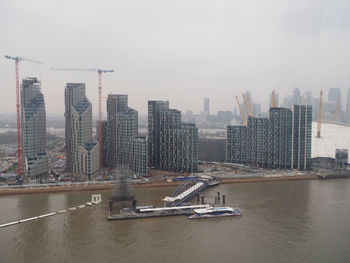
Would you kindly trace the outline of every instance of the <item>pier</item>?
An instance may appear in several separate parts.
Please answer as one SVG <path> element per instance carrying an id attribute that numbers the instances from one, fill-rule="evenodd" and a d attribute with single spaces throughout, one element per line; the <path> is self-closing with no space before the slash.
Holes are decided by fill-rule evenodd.
<path id="1" fill-rule="evenodd" d="M 119 214 L 112 215 L 106 218 L 109 220 L 119 220 L 138 219 L 143 218 L 162 217 L 169 216 L 188 215 L 192 214 L 194 209 L 202 208 L 206 208 L 211 206 L 207 204 L 205 205 L 181 206 L 175 207 L 169 207 L 151 208 L 139 209 L 139 213 L 133 210 L 128 210 L 124 211 L 122 210 L 120 214 Z"/>

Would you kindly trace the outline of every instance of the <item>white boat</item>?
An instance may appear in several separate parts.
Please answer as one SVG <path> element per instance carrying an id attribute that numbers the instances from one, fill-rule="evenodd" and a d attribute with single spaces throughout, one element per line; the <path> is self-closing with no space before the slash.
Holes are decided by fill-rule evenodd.
<path id="1" fill-rule="evenodd" d="M 208 207 L 210 208 L 195 209 L 193 215 L 192 215 L 187 218 L 191 219 L 206 218 L 217 217 L 234 216 L 238 216 L 243 214 L 242 210 L 241 210 L 237 208 L 227 207 Z"/>
<path id="2" fill-rule="evenodd" d="M 87 207 L 88 206 L 92 206 L 92 202 L 86 202 Z"/>

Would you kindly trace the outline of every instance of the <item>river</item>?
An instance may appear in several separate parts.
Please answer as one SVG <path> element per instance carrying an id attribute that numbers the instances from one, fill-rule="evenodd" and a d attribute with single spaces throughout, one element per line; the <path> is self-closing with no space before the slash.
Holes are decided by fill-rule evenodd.
<path id="1" fill-rule="evenodd" d="M 335 179 L 333 180 L 308 180 L 277 182 L 230 184 L 226 184 L 210 188 L 205 191 L 208 201 L 212 200 L 217 191 L 227 195 L 227 205 L 238 206 L 244 210 L 244 216 L 214 219 L 189 220 L 185 216 L 121 221 L 106 221 L 108 207 L 107 200 L 109 192 L 103 192 L 103 203 L 99 205 L 80 209 L 33 222 L 29 222 L 0 229 L 0 262 L 36 262 L 99 262 L 234 262 L 350 262 L 350 179 Z M 71 193 L 36 194 L 5 196 L 0 197 L 0 224 L 9 222 L 83 204 L 91 199 L 92 192 L 76 192 Z M 161 188 L 135 188 L 132 193 L 137 197 L 139 205 L 154 204 L 158 206 L 162 205 L 161 198 L 172 193 L 173 187 Z"/>

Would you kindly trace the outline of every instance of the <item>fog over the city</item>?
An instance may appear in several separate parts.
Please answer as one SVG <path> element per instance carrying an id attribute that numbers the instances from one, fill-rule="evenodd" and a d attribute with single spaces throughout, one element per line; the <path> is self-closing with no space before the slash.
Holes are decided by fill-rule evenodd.
<path id="1" fill-rule="evenodd" d="M 229 0 L 130 0 L 126 1 L 48 0 L 1 0 L 0 5 L 0 92 L 0 112 L 15 112 L 15 67 L 13 61 L 5 60 L 4 55 L 20 56 L 46 62 L 40 66 L 26 62 L 20 62 L 20 78 L 27 76 L 37 76 L 41 78 L 47 113 L 64 113 L 64 90 L 66 82 L 85 82 L 87 86 L 87 95 L 93 106 L 93 111 L 97 113 L 97 72 L 76 72 L 50 71 L 49 67 L 96 67 L 116 69 L 116 73 L 103 74 L 103 97 L 110 93 L 129 94 L 129 105 L 142 113 L 146 113 L 148 100 L 169 100 L 171 108 L 188 109 L 198 112 L 202 110 L 204 97 L 211 97 L 211 112 L 234 109 L 234 97 L 247 90 L 251 91 L 253 101 L 262 103 L 264 110 L 268 104 L 268 93 L 275 89 L 280 93 L 280 100 L 296 86 L 304 91 L 311 90 L 316 97 L 321 89 L 326 90 L 331 87 L 342 87 L 344 95 L 350 84 L 350 0 L 272 0 L 268 1 L 254 0 L 243 1 Z"/>

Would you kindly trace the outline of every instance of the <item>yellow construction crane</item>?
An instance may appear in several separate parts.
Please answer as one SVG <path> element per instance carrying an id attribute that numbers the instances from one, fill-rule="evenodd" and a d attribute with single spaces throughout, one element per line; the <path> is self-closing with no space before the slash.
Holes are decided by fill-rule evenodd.
<path id="1" fill-rule="evenodd" d="M 321 136 L 321 130 L 322 114 L 322 106 L 323 108 L 322 101 L 322 95 L 323 93 L 321 89 L 320 96 L 319 107 L 318 114 L 318 118 L 317 133 L 317 138 L 320 138 Z"/>
<path id="2" fill-rule="evenodd" d="M 248 104 L 250 112 L 250 116 L 254 117 L 254 111 L 253 113 L 252 103 L 250 97 L 250 96 L 247 97 L 248 103 Z"/>
<path id="3" fill-rule="evenodd" d="M 242 121 L 244 126 L 246 126 L 247 123 L 242 109 L 237 96 L 236 95 L 236 99 L 237 103 L 240 113 Z"/>
<path id="4" fill-rule="evenodd" d="M 247 116 L 251 116 L 249 108 L 245 97 L 245 94 L 242 94 L 244 101 L 244 103 L 246 111 Z"/>
<path id="5" fill-rule="evenodd" d="M 275 95 L 274 89 L 272 92 L 272 107 L 275 108 L 277 107 Z"/>

